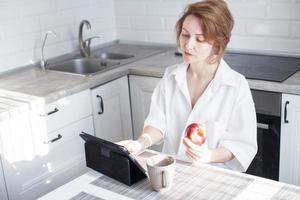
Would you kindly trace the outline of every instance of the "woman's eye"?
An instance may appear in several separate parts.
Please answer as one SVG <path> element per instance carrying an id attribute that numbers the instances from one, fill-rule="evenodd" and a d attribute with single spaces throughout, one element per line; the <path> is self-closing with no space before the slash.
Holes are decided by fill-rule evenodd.
<path id="1" fill-rule="evenodd" d="M 187 34 L 182 34 L 181 33 L 182 37 L 187 38 L 190 36 Z"/>
<path id="2" fill-rule="evenodd" d="M 197 38 L 196 41 L 201 43 L 206 41 L 204 40 L 206 39 L 201 38 Z"/>

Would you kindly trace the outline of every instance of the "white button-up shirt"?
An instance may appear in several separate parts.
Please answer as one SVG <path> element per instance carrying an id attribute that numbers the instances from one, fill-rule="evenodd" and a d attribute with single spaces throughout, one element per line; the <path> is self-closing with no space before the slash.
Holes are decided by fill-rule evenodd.
<path id="1" fill-rule="evenodd" d="M 256 123 L 256 116 L 254 104 L 248 83 L 244 76 L 231 69 L 223 59 L 220 64 L 213 79 L 192 108 L 190 95 L 187 84 L 187 70 L 188 64 L 184 63 L 175 65 L 167 68 L 163 77 L 152 94 L 149 114 L 145 121 L 144 126 L 151 126 L 156 128 L 162 132 L 164 137 L 163 153 L 172 154 L 186 159 L 182 141 L 185 135 L 185 130 L 188 125 L 194 122 L 202 124 L 205 124 L 207 133 L 207 144 L 209 149 L 214 149 L 221 146 L 226 148 L 234 154 L 235 158 L 224 163 L 214 163 L 214 165 L 239 171 L 246 171 L 257 151 L 257 145 L 256 136 L 257 132 Z"/>

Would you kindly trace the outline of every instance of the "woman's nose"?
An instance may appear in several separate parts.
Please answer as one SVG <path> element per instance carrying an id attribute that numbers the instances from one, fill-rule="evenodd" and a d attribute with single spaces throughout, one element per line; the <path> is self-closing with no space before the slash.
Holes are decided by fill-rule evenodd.
<path id="1" fill-rule="evenodd" d="M 186 48 L 189 50 L 193 50 L 195 46 L 195 43 L 192 38 L 189 38 L 186 44 Z"/>

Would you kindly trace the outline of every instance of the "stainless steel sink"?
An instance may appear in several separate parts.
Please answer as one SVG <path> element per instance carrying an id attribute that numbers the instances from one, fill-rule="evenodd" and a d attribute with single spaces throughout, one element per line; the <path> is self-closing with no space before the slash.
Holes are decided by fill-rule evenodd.
<path id="1" fill-rule="evenodd" d="M 120 62 L 108 61 L 108 60 L 93 58 L 80 58 L 76 59 L 70 60 L 54 65 L 49 65 L 46 69 L 51 70 L 57 71 L 82 75 L 87 76 L 92 75 L 99 72 L 102 72 L 112 67 L 120 64 Z"/>
<path id="2" fill-rule="evenodd" d="M 98 58 L 98 57 L 102 59 L 108 59 L 117 60 L 128 59 L 134 57 L 134 55 L 126 54 L 114 53 L 106 52 L 102 52 L 104 53 L 96 54 L 92 57 L 97 58 Z"/>

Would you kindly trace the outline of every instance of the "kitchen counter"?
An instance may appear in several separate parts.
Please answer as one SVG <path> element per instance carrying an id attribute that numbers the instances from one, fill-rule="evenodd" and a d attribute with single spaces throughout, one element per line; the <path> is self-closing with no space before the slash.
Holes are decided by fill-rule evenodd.
<path id="1" fill-rule="evenodd" d="M 101 51 L 123 53 L 136 55 L 135 59 L 126 64 L 113 68 L 110 70 L 88 77 L 63 73 L 49 70 L 43 71 L 37 67 L 28 67 L 18 70 L 0 75 L 0 88 L 2 91 L 18 93 L 44 99 L 47 104 L 61 98 L 89 88 L 92 88 L 120 77 L 128 74 L 148 76 L 162 77 L 163 74 L 166 67 L 174 64 L 182 62 L 182 57 L 174 55 L 176 48 L 167 47 L 149 46 L 125 44 L 114 44 L 110 46 L 102 48 Z M 296 94 L 300 95 L 300 71 L 299 71 L 282 83 L 268 81 L 254 80 L 248 79 L 249 84 L 252 89 L 263 90 L 284 93 Z"/>
<path id="2" fill-rule="evenodd" d="M 129 72 L 130 74 L 141 75 L 151 76 L 162 77 L 166 66 L 169 66 L 181 62 L 181 57 L 176 56 L 174 55 L 175 49 L 169 51 L 158 54 L 138 61 L 130 64 L 128 66 L 130 70 Z M 283 93 L 295 94 L 300 95 L 300 71 L 299 71 L 283 82 L 264 81 L 262 80 L 247 79 L 251 89 L 263 90 L 268 91 Z"/>
<path id="3" fill-rule="evenodd" d="M 70 182 L 60 187 L 40 198 L 40 200 L 65 199 L 79 200 L 80 199 L 223 199 L 239 199 L 243 200 L 252 199 L 300 199 L 300 187 L 295 186 L 282 183 L 263 178 L 241 173 L 204 164 L 198 167 L 194 167 L 189 163 L 184 162 L 177 160 L 175 174 L 174 183 L 172 187 L 169 191 L 162 193 L 158 193 L 152 190 L 149 180 L 145 179 L 129 187 L 97 172 L 92 170 Z M 145 162 L 147 158 L 155 154 L 153 151 L 147 151 L 138 157 L 145 167 Z"/>
<path id="4" fill-rule="evenodd" d="M 114 67 L 107 71 L 91 76 L 83 76 L 48 70 L 43 71 L 38 67 L 31 66 L 18 70 L 0 75 L 0 89 L 17 93 L 21 93 L 32 96 L 44 98 L 46 103 L 52 102 L 60 98 L 70 95 L 88 88 L 92 88 L 112 80 L 128 74 L 129 70 L 127 63 L 129 63 L 171 49 L 167 47 L 147 46 L 139 45 L 117 44 L 102 48 L 100 50 L 96 50 L 96 52 L 105 52 L 122 53 L 135 55 L 134 59 L 128 59 L 124 64 L 124 61 L 120 61 L 121 65 Z M 54 63 L 59 61 L 53 61 Z"/>

